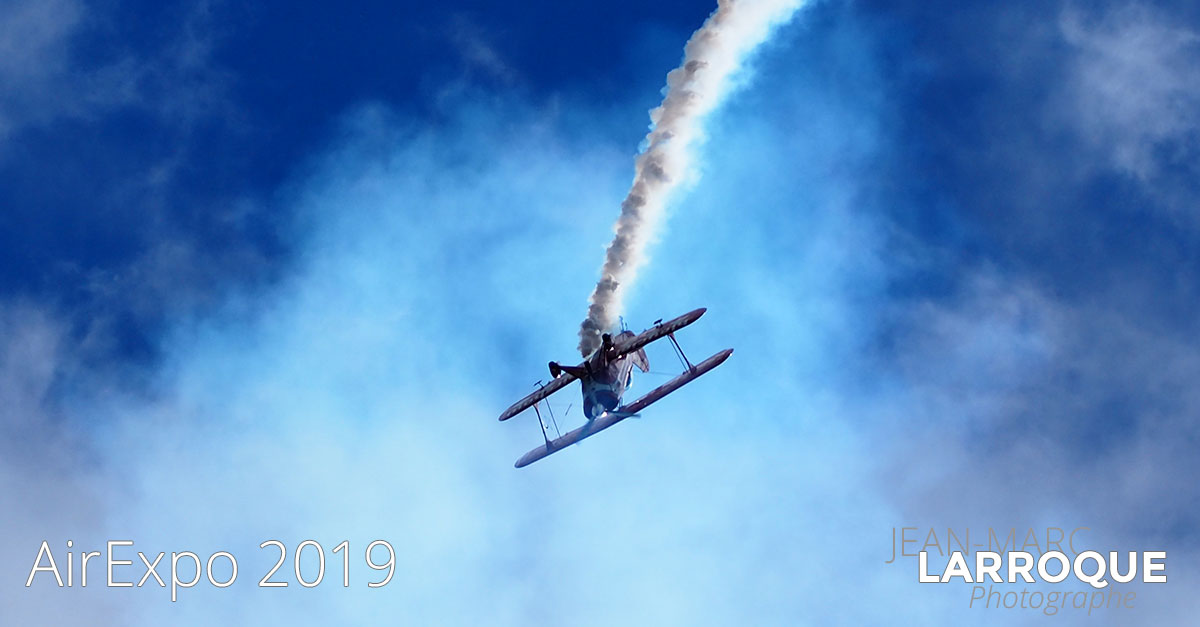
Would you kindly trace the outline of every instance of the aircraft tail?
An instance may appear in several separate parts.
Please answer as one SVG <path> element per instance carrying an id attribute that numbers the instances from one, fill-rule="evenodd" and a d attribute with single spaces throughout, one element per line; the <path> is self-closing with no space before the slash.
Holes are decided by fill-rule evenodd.
<path id="1" fill-rule="evenodd" d="M 635 364 L 644 374 L 650 371 L 650 364 L 644 348 L 640 348 L 635 352 L 631 353 L 629 356 L 633 364 Z"/>

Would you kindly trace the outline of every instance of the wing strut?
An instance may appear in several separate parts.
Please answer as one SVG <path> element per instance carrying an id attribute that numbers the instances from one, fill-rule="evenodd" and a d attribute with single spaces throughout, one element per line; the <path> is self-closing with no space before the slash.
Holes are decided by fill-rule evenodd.
<path id="1" fill-rule="evenodd" d="M 693 371 L 695 368 L 687 359 L 681 347 L 672 333 L 668 333 L 667 335 L 676 352 L 677 355 L 686 366 L 688 371 Z"/>
<path id="2" fill-rule="evenodd" d="M 551 443 L 548 437 L 546 425 L 538 407 L 540 401 L 534 403 L 532 406 L 538 418 L 540 427 L 547 445 Z M 551 405 L 547 399 L 547 410 L 555 430 L 558 437 L 562 437 L 558 427 L 556 419 L 553 412 Z M 541 390 L 545 387 L 540 380 L 537 384 Z"/>
<path id="3" fill-rule="evenodd" d="M 538 418 L 542 433 L 547 446 L 551 445 L 546 430 L 546 426 L 541 416 L 540 411 L 537 406 L 537 404 L 534 404 L 533 407 Z"/>

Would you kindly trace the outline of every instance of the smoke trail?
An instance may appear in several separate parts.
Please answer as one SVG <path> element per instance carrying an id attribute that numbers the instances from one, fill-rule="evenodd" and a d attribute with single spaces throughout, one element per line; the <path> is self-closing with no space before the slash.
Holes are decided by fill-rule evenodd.
<path id="1" fill-rule="evenodd" d="M 650 112 L 652 128 L 646 139 L 646 147 L 636 160 L 634 181 L 621 206 L 621 214 L 615 225 L 615 235 L 607 250 L 600 278 L 591 296 L 588 315 L 581 325 L 579 350 L 586 357 L 598 347 L 600 333 L 613 327 L 622 306 L 622 298 L 645 259 L 644 250 L 660 222 L 670 194 L 689 175 L 694 176 L 690 151 L 702 140 L 701 120 L 721 102 L 745 56 L 767 38 L 773 27 L 792 15 L 804 0 L 719 0 L 717 9 L 686 43 L 682 65 L 668 73 L 663 103 Z"/>

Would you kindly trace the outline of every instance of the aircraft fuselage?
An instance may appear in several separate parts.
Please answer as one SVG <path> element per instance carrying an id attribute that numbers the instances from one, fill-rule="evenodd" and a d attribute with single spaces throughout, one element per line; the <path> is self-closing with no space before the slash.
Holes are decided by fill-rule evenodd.
<path id="1" fill-rule="evenodd" d="M 624 392 L 631 384 L 633 367 L 640 361 L 648 369 L 644 351 L 639 351 L 611 360 L 604 358 L 600 350 L 592 357 L 589 375 L 581 379 L 584 415 L 589 421 L 602 416 L 605 412 L 614 411 L 620 406 Z M 619 340 L 634 337 L 633 332 L 625 331 L 613 339 Z"/>

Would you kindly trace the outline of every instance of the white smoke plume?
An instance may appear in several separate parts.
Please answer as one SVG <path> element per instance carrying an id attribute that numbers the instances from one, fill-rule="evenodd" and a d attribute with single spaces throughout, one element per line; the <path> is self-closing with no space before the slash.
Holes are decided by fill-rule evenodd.
<path id="1" fill-rule="evenodd" d="M 586 357 L 599 346 L 601 333 L 612 328 L 622 308 L 623 297 L 645 260 L 645 249 L 660 223 L 670 195 L 683 182 L 694 175 L 692 152 L 702 139 L 701 120 L 716 107 L 730 90 L 734 77 L 748 54 L 767 38 L 774 27 L 787 19 L 803 4 L 803 0 L 719 0 L 718 7 L 686 43 L 682 65 L 668 73 L 663 103 L 650 112 L 652 128 L 645 141 L 645 149 L 636 159 L 634 180 L 615 226 L 615 235 L 607 250 L 600 278 L 591 296 L 588 314 L 580 329 L 580 351 Z"/>

